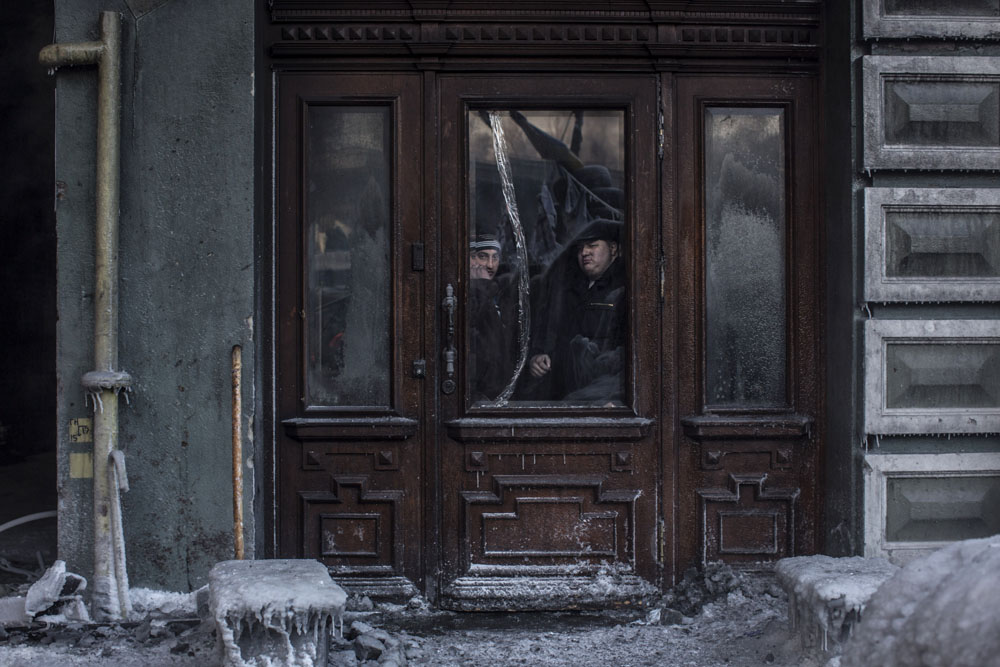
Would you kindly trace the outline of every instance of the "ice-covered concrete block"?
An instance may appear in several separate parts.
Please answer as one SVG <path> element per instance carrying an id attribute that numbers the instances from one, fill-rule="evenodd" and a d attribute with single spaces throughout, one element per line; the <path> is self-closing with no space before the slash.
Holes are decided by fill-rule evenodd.
<path id="1" fill-rule="evenodd" d="M 343 616 L 347 598 L 345 591 L 330 578 L 326 567 L 316 560 L 279 560 L 226 561 L 216 564 L 209 573 L 209 606 L 216 626 L 217 646 L 224 667 L 321 667 L 326 666 L 331 632 L 342 634 Z"/>
<path id="2" fill-rule="evenodd" d="M 779 582 L 788 594 L 789 624 L 798 633 L 805 647 L 828 649 L 831 640 L 839 644 L 847 639 L 860 619 L 868 601 L 878 588 L 898 571 L 898 567 L 881 558 L 868 559 L 859 557 L 834 558 L 822 555 L 787 558 L 778 561 L 775 570 Z"/>
<path id="3" fill-rule="evenodd" d="M 0 598 L 0 627 L 6 626 L 22 626 L 27 625 L 31 622 L 31 618 L 25 611 L 25 596 L 14 596 L 12 597 Z"/>

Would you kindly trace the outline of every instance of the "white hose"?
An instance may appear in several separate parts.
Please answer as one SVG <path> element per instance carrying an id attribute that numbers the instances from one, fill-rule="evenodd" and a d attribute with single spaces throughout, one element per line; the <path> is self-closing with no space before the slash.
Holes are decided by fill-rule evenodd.
<path id="1" fill-rule="evenodd" d="M 0 533 L 20 525 L 37 520 L 57 517 L 57 511 L 44 511 L 46 512 L 33 513 L 5 523 L 0 526 Z"/>

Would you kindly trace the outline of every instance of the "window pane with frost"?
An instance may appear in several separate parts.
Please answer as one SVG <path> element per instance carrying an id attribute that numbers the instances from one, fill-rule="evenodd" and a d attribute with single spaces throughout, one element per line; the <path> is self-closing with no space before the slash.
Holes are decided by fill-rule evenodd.
<path id="1" fill-rule="evenodd" d="M 786 375 L 787 371 L 785 238 L 786 234 L 785 114 L 780 108 L 707 107 L 705 114 L 705 195 L 705 405 L 717 408 L 783 407 L 786 403 Z"/>
<path id="2" fill-rule="evenodd" d="M 390 115 L 388 107 L 364 106 L 310 106 L 307 111 L 305 177 L 306 329 L 306 404 L 314 406 L 389 406 L 390 397 L 390 221 L 391 201 L 390 178 Z"/>

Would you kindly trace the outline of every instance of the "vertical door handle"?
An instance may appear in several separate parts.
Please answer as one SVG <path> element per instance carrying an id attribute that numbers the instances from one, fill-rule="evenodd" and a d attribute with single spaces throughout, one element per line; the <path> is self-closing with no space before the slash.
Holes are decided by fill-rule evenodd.
<path id="1" fill-rule="evenodd" d="M 445 346 L 442 352 L 445 372 L 445 377 L 440 388 L 444 394 L 451 394 L 456 390 L 455 372 L 457 353 L 455 346 L 455 315 L 456 299 L 453 286 L 449 283 L 446 287 L 445 296 L 442 302 L 442 307 L 445 317 Z"/>

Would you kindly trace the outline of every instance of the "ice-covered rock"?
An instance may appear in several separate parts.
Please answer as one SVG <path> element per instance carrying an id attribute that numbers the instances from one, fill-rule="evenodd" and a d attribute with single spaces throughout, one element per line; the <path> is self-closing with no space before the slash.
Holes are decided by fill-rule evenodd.
<path id="1" fill-rule="evenodd" d="M 320 667 L 326 665 L 331 632 L 342 633 L 343 617 L 347 596 L 343 589 L 332 581 L 325 566 L 317 561 L 305 560 L 260 560 L 256 561 L 226 561 L 216 564 L 209 573 L 209 598 L 210 610 L 216 625 L 217 647 L 224 667 Z"/>
<path id="2" fill-rule="evenodd" d="M 4 626 L 21 626 L 29 624 L 31 619 L 25 612 L 25 596 L 13 596 L 11 597 L 0 598 L 0 629 Z"/>
<path id="3" fill-rule="evenodd" d="M 828 649 L 830 641 L 843 642 L 851 635 L 854 627 L 860 620 L 869 600 L 879 586 L 900 569 L 884 559 L 867 559 L 859 557 L 835 558 L 823 555 L 783 558 L 776 564 L 775 571 L 779 582 L 788 594 L 789 625 L 799 633 L 805 647 Z"/>
<path id="4" fill-rule="evenodd" d="M 145 616 L 156 619 L 169 618 L 194 617 L 198 615 L 198 597 L 203 589 L 189 593 L 182 593 L 162 591 L 140 588 L 131 588 L 130 591 L 133 610 L 139 617 Z"/>
<path id="5" fill-rule="evenodd" d="M 884 667 L 1000 667 L 1000 540 L 1000 535 L 989 538 L 957 542 L 909 563 L 874 594 L 854 637 L 845 647 L 841 660 L 841 667 L 865 667 L 869 665 Z"/>

